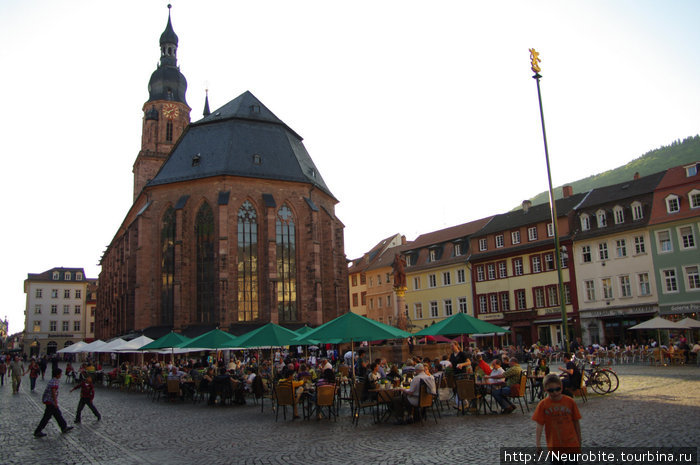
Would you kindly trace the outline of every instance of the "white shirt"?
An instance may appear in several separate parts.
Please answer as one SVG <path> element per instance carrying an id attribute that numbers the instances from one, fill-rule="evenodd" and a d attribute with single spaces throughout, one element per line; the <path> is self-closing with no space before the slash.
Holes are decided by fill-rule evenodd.
<path id="1" fill-rule="evenodd" d="M 487 385 L 488 384 L 494 384 L 499 383 L 504 381 L 504 378 L 486 378 Z M 490 376 L 494 376 L 503 375 L 505 371 L 500 367 L 499 368 L 493 369 Z"/>

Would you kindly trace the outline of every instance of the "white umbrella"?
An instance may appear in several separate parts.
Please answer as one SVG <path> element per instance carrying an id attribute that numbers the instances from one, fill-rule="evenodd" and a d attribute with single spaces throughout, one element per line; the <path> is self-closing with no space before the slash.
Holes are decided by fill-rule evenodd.
<path id="1" fill-rule="evenodd" d="M 700 329 L 700 321 L 688 317 L 679 321 L 678 323 L 682 325 L 686 328 L 693 329 Z"/>
<path id="2" fill-rule="evenodd" d="M 63 349 L 56 351 L 59 353 L 65 354 L 68 353 L 74 353 L 79 352 L 82 347 L 87 345 L 87 343 L 83 341 L 78 341 L 80 342 L 75 343 L 63 348 Z"/>
<path id="3" fill-rule="evenodd" d="M 150 338 L 142 335 L 136 338 L 126 342 L 115 350 L 116 352 L 129 353 L 141 353 L 140 348 L 154 341 Z"/>
<path id="4" fill-rule="evenodd" d="M 636 325 L 629 328 L 631 330 L 642 330 L 657 329 L 657 341 L 659 353 L 659 362 L 663 364 L 663 354 L 661 346 L 661 342 L 660 333 L 661 329 L 672 330 L 670 329 L 683 330 L 688 329 L 687 327 L 676 322 L 659 317 L 656 317 Z"/>
<path id="5" fill-rule="evenodd" d="M 99 352 L 103 353 L 110 352 L 115 352 L 124 345 L 127 341 L 121 338 L 117 338 L 102 346 L 92 352 Z"/>
<path id="6" fill-rule="evenodd" d="M 85 353 L 94 352 L 106 344 L 104 341 L 98 339 L 82 347 L 75 351 L 77 354 L 78 352 Z"/>

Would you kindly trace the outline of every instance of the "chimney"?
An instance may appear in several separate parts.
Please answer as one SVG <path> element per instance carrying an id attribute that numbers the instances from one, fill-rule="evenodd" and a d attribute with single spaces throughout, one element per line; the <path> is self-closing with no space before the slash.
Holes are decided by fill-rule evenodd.
<path id="1" fill-rule="evenodd" d="M 634 175 L 633 179 L 636 180 L 637 180 L 641 177 L 640 176 L 639 172 L 635 172 Z"/>
<path id="2" fill-rule="evenodd" d="M 563 198 L 567 198 L 573 195 L 573 189 L 571 185 L 566 185 L 562 187 L 562 194 Z"/>
<path id="3" fill-rule="evenodd" d="M 403 235 L 401 237 L 401 245 L 405 245 L 406 243 L 406 237 L 407 236 Z"/>
<path id="4" fill-rule="evenodd" d="M 533 203 L 529 200 L 524 200 L 522 203 L 522 208 L 524 213 L 527 214 L 532 204 Z"/>

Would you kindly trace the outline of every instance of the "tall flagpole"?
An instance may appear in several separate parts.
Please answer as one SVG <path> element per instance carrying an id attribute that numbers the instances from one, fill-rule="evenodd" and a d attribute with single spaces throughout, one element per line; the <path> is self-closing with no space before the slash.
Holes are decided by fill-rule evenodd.
<path id="1" fill-rule="evenodd" d="M 549 189 L 549 197 L 553 229 L 555 241 L 555 257 L 559 288 L 559 295 L 562 323 L 562 335 L 563 345 L 566 351 L 569 352 L 570 346 L 568 336 L 568 327 L 561 258 L 560 242 L 557 221 L 556 205 L 553 191 L 547 141 L 540 86 L 541 74 L 539 53 L 534 48 L 530 49 L 531 70 L 535 73 L 532 78 L 536 80 L 543 138 Z"/>

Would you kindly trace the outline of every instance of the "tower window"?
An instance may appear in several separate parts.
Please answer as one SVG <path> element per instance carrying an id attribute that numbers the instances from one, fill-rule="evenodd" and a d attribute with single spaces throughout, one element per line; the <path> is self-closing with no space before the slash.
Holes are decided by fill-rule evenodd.
<path id="1" fill-rule="evenodd" d="M 194 167 L 199 166 L 200 160 L 201 157 L 199 153 L 195 155 L 194 155 L 192 159 L 192 166 Z"/>
<path id="2" fill-rule="evenodd" d="M 173 137 L 173 125 L 172 121 L 168 121 L 166 125 L 166 141 L 171 142 Z"/>
<path id="3" fill-rule="evenodd" d="M 256 165 L 261 165 L 262 159 L 261 155 L 257 154 L 254 154 L 253 157 L 253 163 Z"/>

